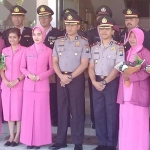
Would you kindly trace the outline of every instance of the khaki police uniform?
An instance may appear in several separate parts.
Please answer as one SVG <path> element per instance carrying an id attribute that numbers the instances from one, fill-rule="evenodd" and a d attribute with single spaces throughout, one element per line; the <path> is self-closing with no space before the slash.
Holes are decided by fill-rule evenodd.
<path id="1" fill-rule="evenodd" d="M 60 84 L 60 80 L 61 79 L 57 78 L 57 85 L 58 107 L 58 124 L 57 139 L 57 143 L 67 143 L 67 135 L 68 121 L 69 119 L 68 114 L 71 114 L 70 120 L 71 132 L 73 143 L 78 145 L 82 145 L 83 141 L 84 137 L 84 130 L 85 108 L 85 100 L 84 96 L 85 88 L 85 80 L 84 73 L 83 73 L 78 76 L 74 78 L 71 82 L 63 87 Z M 59 67 L 62 73 L 65 74 L 70 74 L 76 70 L 79 66 L 81 64 L 81 60 L 83 59 L 87 59 L 91 57 L 88 41 L 83 37 L 82 37 L 77 34 L 74 40 L 72 41 L 69 40 L 68 36 L 63 36 L 56 40 L 55 43 L 53 51 L 53 57 L 57 57 L 59 60 Z M 76 21 L 80 19 L 78 15 L 70 12 L 64 16 L 65 23 L 71 21 L 71 23 L 76 23 Z M 80 147 L 82 150 L 82 146 Z"/>
<path id="2" fill-rule="evenodd" d="M 103 91 L 99 91 L 93 86 L 92 85 L 93 97 L 93 103 L 95 122 L 96 133 L 98 140 L 98 145 L 101 146 L 114 147 L 114 149 L 112 150 L 115 150 L 118 142 L 118 138 L 119 112 L 119 106 L 116 102 L 119 82 L 119 78 L 117 77 L 109 83 L 108 83 Z M 91 56 L 90 63 L 94 63 L 94 68 L 96 80 L 98 82 L 103 81 L 109 74 L 113 69 L 116 64 L 122 61 L 124 61 L 124 50 L 123 46 L 114 41 L 113 38 L 105 48 L 102 42 L 103 41 L 95 43 L 91 48 Z M 107 16 L 99 18 L 99 23 L 100 23 L 99 27 L 102 28 L 109 27 L 109 28 L 113 26 L 113 22 L 112 18 L 111 18 Z"/>

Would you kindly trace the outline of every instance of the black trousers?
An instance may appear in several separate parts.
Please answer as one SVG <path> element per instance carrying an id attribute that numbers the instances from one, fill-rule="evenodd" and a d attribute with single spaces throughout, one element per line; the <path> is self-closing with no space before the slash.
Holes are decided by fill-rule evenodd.
<path id="1" fill-rule="evenodd" d="M 72 114 L 72 118 L 70 117 L 71 134 L 73 143 L 76 144 L 82 144 L 84 139 L 84 129 L 85 111 L 85 96 L 84 98 L 85 90 L 85 81 L 84 74 L 82 74 L 72 80 L 69 84 L 64 87 L 63 88 L 60 84 L 60 80 L 61 79 L 57 78 L 57 90 L 58 108 L 58 124 L 57 139 L 57 143 L 67 143 L 67 137 L 68 121 L 69 119 L 68 114 Z"/>
<path id="2" fill-rule="evenodd" d="M 93 101 L 94 111 L 95 121 L 96 135 L 98 139 L 98 144 L 101 145 L 114 146 L 116 147 L 118 142 L 118 138 L 119 120 L 119 105 L 116 103 L 118 90 L 119 80 L 118 76 L 117 78 L 112 81 L 106 85 L 105 89 L 102 91 L 98 91 L 93 85 Z M 97 79 L 97 81 L 101 81 L 100 77 L 96 77 Z"/>
<path id="3" fill-rule="evenodd" d="M 57 84 L 55 83 L 50 83 L 50 106 L 51 116 L 51 120 L 52 126 L 57 126 L 58 124 L 58 114 L 57 99 Z"/>
<path id="4" fill-rule="evenodd" d="M 95 126 L 95 120 L 94 116 L 93 103 L 93 97 L 92 88 L 92 84 L 90 78 L 88 80 L 89 89 L 90 103 L 90 107 L 91 121 L 94 126 Z"/>

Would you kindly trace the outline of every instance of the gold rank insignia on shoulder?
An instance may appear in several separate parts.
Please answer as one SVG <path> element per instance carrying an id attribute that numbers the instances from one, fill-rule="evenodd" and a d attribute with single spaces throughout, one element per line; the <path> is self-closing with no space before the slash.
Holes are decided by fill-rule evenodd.
<path id="1" fill-rule="evenodd" d="M 115 50 L 115 47 L 113 46 L 112 45 L 111 50 Z"/>
<path id="2" fill-rule="evenodd" d="M 14 12 L 17 12 L 15 13 L 19 12 L 19 8 L 17 7 L 15 7 Z"/>
<path id="3" fill-rule="evenodd" d="M 67 17 L 68 20 L 72 20 L 74 18 L 69 14 Z"/>
<path id="4" fill-rule="evenodd" d="M 43 8 L 42 6 L 40 9 L 40 12 L 44 12 L 45 10 L 44 6 Z"/>
<path id="5" fill-rule="evenodd" d="M 129 8 L 127 11 L 128 16 L 129 15 L 133 14 L 132 13 L 132 12 Z"/>
<path id="6" fill-rule="evenodd" d="M 78 41 L 76 41 L 75 46 L 75 47 L 79 47 L 80 46 L 80 42 Z"/>
<path id="7" fill-rule="evenodd" d="M 107 19 L 105 17 L 102 19 L 102 23 L 107 23 Z"/>

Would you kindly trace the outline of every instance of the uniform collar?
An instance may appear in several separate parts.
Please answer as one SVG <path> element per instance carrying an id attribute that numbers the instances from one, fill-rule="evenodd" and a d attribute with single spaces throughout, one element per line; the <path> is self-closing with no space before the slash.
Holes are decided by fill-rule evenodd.
<path id="1" fill-rule="evenodd" d="M 14 53 L 17 52 L 21 49 L 21 45 L 19 44 L 15 51 L 14 52 Z M 9 50 L 13 53 L 12 47 L 10 46 Z"/>
<path id="2" fill-rule="evenodd" d="M 77 33 L 75 37 L 71 42 L 78 41 L 79 39 L 79 35 Z M 70 41 L 67 34 L 65 34 L 65 40 L 68 40 L 70 43 Z"/>
<path id="3" fill-rule="evenodd" d="M 50 24 L 50 26 L 46 32 L 46 36 L 52 29 L 52 26 Z"/>

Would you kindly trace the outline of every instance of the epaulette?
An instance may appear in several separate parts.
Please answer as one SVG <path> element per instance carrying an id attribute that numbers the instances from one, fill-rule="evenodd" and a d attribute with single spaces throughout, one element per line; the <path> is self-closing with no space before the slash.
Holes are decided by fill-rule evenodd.
<path id="1" fill-rule="evenodd" d="M 82 36 L 81 37 L 81 38 L 87 41 L 88 39 Z"/>
<path id="2" fill-rule="evenodd" d="M 90 47 L 92 47 L 100 43 L 98 42 L 96 42 L 90 45 Z"/>
<path id="3" fill-rule="evenodd" d="M 58 37 L 56 38 L 58 39 L 65 38 L 65 36 L 60 36 Z"/>

